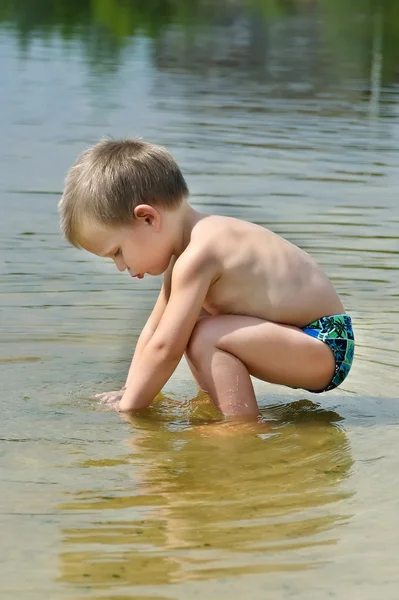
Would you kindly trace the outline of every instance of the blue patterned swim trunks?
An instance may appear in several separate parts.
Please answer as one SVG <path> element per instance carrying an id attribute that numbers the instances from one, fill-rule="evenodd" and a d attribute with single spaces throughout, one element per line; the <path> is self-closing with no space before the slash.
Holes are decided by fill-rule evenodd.
<path id="1" fill-rule="evenodd" d="M 346 378 L 350 370 L 353 361 L 355 344 L 351 318 L 345 314 L 341 314 L 332 316 L 322 317 L 301 329 L 307 334 L 326 343 L 331 349 L 335 358 L 335 370 L 334 375 L 329 385 L 325 389 L 312 393 L 319 393 L 331 390 L 340 385 Z"/>

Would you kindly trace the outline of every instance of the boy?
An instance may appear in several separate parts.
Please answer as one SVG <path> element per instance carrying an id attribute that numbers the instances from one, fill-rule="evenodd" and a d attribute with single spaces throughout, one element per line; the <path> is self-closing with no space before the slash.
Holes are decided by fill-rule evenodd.
<path id="1" fill-rule="evenodd" d="M 346 315 L 340 300 L 327 276 L 307 253 L 265 228 L 233 218 L 200 214 L 187 203 L 188 189 L 178 166 L 166 150 L 141 140 L 103 140 L 81 155 L 67 176 L 64 193 L 59 205 L 62 231 L 69 242 L 101 257 L 111 257 L 120 271 L 127 271 L 133 277 L 164 274 L 163 285 L 154 308 L 139 338 L 125 385 L 120 394 L 113 392 L 100 396 L 120 411 L 128 411 L 147 407 L 171 376 L 184 353 L 199 388 L 207 392 L 218 408 L 225 416 L 256 417 L 259 413 L 250 375 L 266 381 L 315 392 L 327 391 L 339 385 L 349 372 L 353 358 L 354 340 L 350 317 Z"/>

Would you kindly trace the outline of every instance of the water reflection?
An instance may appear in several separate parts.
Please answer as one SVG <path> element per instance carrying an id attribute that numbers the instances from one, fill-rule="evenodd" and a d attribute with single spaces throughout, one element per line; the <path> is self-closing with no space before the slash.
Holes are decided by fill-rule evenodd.
<path id="1" fill-rule="evenodd" d="M 133 420 L 128 452 L 122 460 L 126 466 L 119 474 L 119 484 L 111 489 L 84 489 L 73 494 L 59 509 L 78 515 L 77 526 L 63 528 L 63 551 L 60 556 L 61 581 L 77 584 L 90 583 L 91 587 L 136 586 L 207 580 L 234 575 L 304 569 L 318 564 L 305 550 L 337 543 L 336 525 L 348 519 L 332 504 L 349 497 L 342 484 L 349 475 L 352 459 L 347 436 L 336 423 L 341 417 L 332 411 L 325 411 L 306 401 L 271 407 L 261 424 L 244 425 L 210 422 L 204 425 L 191 425 L 209 417 L 209 408 L 202 399 L 186 404 L 186 422 L 176 422 L 175 405 L 165 398 L 159 411 Z M 115 464 L 106 460 L 86 461 L 79 466 L 94 469 L 115 468 Z"/>
<path id="2" fill-rule="evenodd" d="M 54 32 L 68 43 L 78 39 L 83 46 L 92 68 L 114 70 L 124 59 L 124 49 L 132 38 L 144 36 L 155 40 L 154 55 L 155 62 L 160 68 L 182 66 L 190 70 L 206 71 L 220 67 L 244 71 L 255 76 L 261 71 L 272 81 L 282 77 L 287 82 L 298 80 L 298 85 L 290 85 L 294 95 L 308 90 L 308 81 L 301 86 L 297 73 L 330 87 L 343 79 L 365 77 L 369 80 L 368 91 L 375 94 L 375 84 L 387 85 L 397 80 L 397 66 L 399 51 L 397 41 L 399 34 L 398 6 L 396 0 L 377 0 L 373 2 L 334 0 L 309 1 L 305 0 L 255 0 L 230 3 L 226 0 L 211 4 L 205 0 L 177 0 L 173 2 L 158 0 L 121 2 L 117 0 L 47 0 L 1 0 L 0 5 L 0 22 L 12 27 L 17 31 L 22 48 L 26 50 L 37 35 L 50 42 Z M 334 55 L 333 63 L 327 55 Z"/>

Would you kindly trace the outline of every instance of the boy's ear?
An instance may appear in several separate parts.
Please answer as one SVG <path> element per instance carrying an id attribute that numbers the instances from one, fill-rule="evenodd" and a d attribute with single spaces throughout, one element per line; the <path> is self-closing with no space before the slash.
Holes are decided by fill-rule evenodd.
<path id="1" fill-rule="evenodd" d="M 135 207 L 134 212 L 134 217 L 138 220 L 143 222 L 153 227 L 155 231 L 159 231 L 161 223 L 161 216 L 159 212 L 153 207 L 146 204 L 142 204 Z"/>

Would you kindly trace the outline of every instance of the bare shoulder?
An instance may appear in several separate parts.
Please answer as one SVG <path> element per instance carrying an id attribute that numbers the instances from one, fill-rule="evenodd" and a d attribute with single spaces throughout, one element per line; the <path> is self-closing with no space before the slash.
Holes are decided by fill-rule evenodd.
<path id="1" fill-rule="evenodd" d="M 251 223 L 237 218 L 219 215 L 207 215 L 196 224 L 193 230 L 193 237 L 201 236 L 202 237 L 211 238 L 217 235 L 224 231 L 229 232 L 238 228 L 249 228 L 255 226 Z"/>
<path id="2" fill-rule="evenodd" d="M 171 281 L 177 278 L 198 278 L 203 276 L 211 279 L 212 283 L 219 277 L 221 269 L 220 258 L 214 243 L 215 235 L 214 227 L 217 227 L 216 223 L 208 223 L 206 227 L 198 227 L 198 223 L 193 230 L 190 241 L 183 253 L 174 261 L 171 272 Z"/>
<path id="3" fill-rule="evenodd" d="M 230 240 L 236 236 L 247 235 L 256 232 L 271 235 L 276 235 L 265 227 L 245 220 L 232 217 L 216 215 L 209 215 L 198 222 L 193 230 L 192 239 L 198 238 L 206 243 L 212 243 L 216 240 L 222 241 L 227 238 Z"/>

